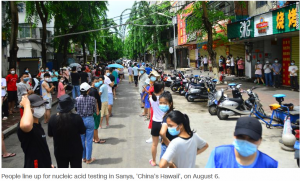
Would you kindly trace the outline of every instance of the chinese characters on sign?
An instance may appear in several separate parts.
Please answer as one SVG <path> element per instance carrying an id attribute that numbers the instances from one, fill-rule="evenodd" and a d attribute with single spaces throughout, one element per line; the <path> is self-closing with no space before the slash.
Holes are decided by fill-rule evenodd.
<path id="1" fill-rule="evenodd" d="M 240 35 L 241 33 L 240 38 L 245 38 L 250 36 L 250 27 L 249 29 L 250 25 L 250 20 L 245 21 L 239 23 L 241 24 L 240 31 Z"/>
<path id="2" fill-rule="evenodd" d="M 292 27 L 296 27 L 296 8 L 291 8 L 293 9 L 289 10 L 288 18 L 289 22 L 289 25 L 287 26 Z"/>
<path id="3" fill-rule="evenodd" d="M 193 12 L 188 12 L 188 13 L 180 15 L 179 14 L 177 15 L 178 31 L 178 45 L 182 45 L 186 43 L 187 43 L 186 25 L 185 18 L 191 14 Z M 193 3 L 189 4 L 185 9 L 185 10 L 190 9 L 191 9 Z"/>
<path id="4" fill-rule="evenodd" d="M 277 23 L 277 27 L 275 28 L 280 29 L 284 29 L 284 13 L 282 12 L 277 12 L 277 18 L 276 19 Z"/>
<path id="5" fill-rule="evenodd" d="M 283 62 L 282 60 L 283 65 L 282 63 L 283 73 L 283 83 L 284 85 L 288 85 L 290 84 L 289 79 L 289 74 L 288 70 L 290 62 L 290 55 L 291 57 L 290 52 L 291 54 L 290 46 L 291 42 L 290 38 L 287 38 L 282 40 L 282 54 Z"/>

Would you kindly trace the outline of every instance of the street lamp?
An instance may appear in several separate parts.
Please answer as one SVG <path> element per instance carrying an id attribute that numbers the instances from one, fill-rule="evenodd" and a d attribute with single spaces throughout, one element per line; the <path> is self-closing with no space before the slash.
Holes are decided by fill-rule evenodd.
<path id="1" fill-rule="evenodd" d="M 156 12 L 153 13 L 149 14 L 148 16 L 153 14 L 157 14 L 170 18 L 172 18 L 173 30 L 174 39 L 173 43 L 174 51 L 174 59 L 175 71 L 177 67 L 176 53 L 175 44 L 175 24 L 176 24 L 175 20 L 176 20 L 174 15 L 174 18 L 170 16 L 166 15 L 162 13 Z M 145 16 L 134 20 L 135 22 L 135 20 L 139 20 L 147 17 Z"/>

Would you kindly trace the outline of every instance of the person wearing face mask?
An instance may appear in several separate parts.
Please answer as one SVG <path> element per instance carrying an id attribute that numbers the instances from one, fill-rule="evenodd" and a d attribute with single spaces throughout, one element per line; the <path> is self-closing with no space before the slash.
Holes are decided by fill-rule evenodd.
<path id="1" fill-rule="evenodd" d="M 273 73 L 274 77 L 274 86 L 275 88 L 279 88 L 280 86 L 280 81 L 281 83 L 280 77 L 281 79 L 281 73 L 282 65 L 279 63 L 277 58 L 276 58 L 272 66 Z"/>
<path id="2" fill-rule="evenodd" d="M 263 70 L 264 68 L 264 73 L 266 82 L 266 86 L 270 86 L 271 87 L 273 86 L 272 79 L 272 67 L 269 62 L 270 61 L 266 61 L 266 65 L 265 63 Z"/>
<path id="3" fill-rule="evenodd" d="M 298 68 L 295 64 L 295 62 L 296 61 L 292 60 L 288 70 L 290 74 L 290 82 L 292 91 L 298 91 L 299 89 L 298 80 L 297 71 L 298 73 Z"/>
<path id="4" fill-rule="evenodd" d="M 31 75 L 28 67 L 27 66 L 24 70 L 24 72 L 28 73 L 30 79 L 29 82 L 32 83 L 32 76 Z"/>
<path id="5" fill-rule="evenodd" d="M 100 114 L 102 102 L 101 101 L 98 89 L 99 89 L 102 83 L 103 82 L 100 82 L 98 77 L 93 77 L 92 80 L 91 87 L 89 91 L 89 95 L 95 98 L 97 103 L 97 112 L 93 114 L 94 121 L 95 123 L 94 127 L 94 131 L 93 142 L 96 143 L 101 144 L 106 142 L 105 140 L 99 139 L 98 134 L 98 130 L 100 122 L 101 114 Z"/>
<path id="6" fill-rule="evenodd" d="M 45 112 L 45 105 L 46 101 L 36 94 L 32 94 L 27 97 L 28 95 L 22 96 L 22 100 L 20 104 L 24 109 L 24 113 L 18 125 L 17 135 L 20 142 L 21 142 L 21 146 L 24 153 L 24 168 L 49 168 L 53 167 L 51 160 L 50 152 L 47 143 L 46 139 L 46 135 L 43 128 L 39 122 L 39 118 L 43 116 Z"/>
<path id="7" fill-rule="evenodd" d="M 47 101 L 49 103 L 45 105 L 46 110 L 44 120 L 44 124 L 48 123 L 51 113 L 52 103 L 52 97 L 51 93 L 54 89 L 56 87 L 52 85 L 50 88 L 49 83 L 50 82 L 52 82 L 52 80 L 49 73 L 45 73 L 44 76 L 44 80 L 41 87 L 42 89 L 42 95 L 43 99 Z"/>
<path id="8" fill-rule="evenodd" d="M 25 72 L 21 74 L 20 79 L 20 81 L 21 82 L 17 83 L 17 87 L 18 103 L 20 103 L 21 102 L 23 94 L 24 95 L 30 95 L 34 93 L 32 89 L 31 90 L 31 86 L 28 83 L 30 79 L 28 73 Z M 22 118 L 23 114 L 23 110 L 24 109 L 20 108 L 20 115 Z"/>
<path id="9" fill-rule="evenodd" d="M 260 60 L 258 60 L 256 66 L 255 64 L 255 68 L 256 72 L 255 70 L 255 76 L 257 79 L 257 83 L 259 86 L 260 83 L 260 79 L 262 81 L 263 85 L 265 85 L 264 81 L 262 77 L 262 67 L 263 67 L 261 63 L 260 64 Z"/>
<path id="10" fill-rule="evenodd" d="M 157 148 L 159 141 L 159 135 L 163 118 L 164 113 L 159 107 L 159 98 L 162 93 L 163 93 L 164 89 L 164 83 L 162 82 L 155 82 L 154 85 L 154 91 L 152 95 L 149 99 L 151 106 L 151 107 L 153 110 L 152 126 L 151 130 L 152 140 L 152 146 L 151 151 L 152 155 L 152 159 L 149 160 L 149 162 L 152 166 L 156 166 L 156 160 Z"/>
<path id="11" fill-rule="evenodd" d="M 108 103 L 108 87 L 104 82 L 103 84 L 104 76 L 102 75 L 100 75 L 99 80 L 100 87 L 99 90 L 99 94 L 101 97 L 101 104 L 102 102 L 101 109 L 101 118 L 99 127 L 102 128 L 102 124 L 104 116 L 106 116 L 106 123 L 107 127 L 109 124 L 109 120 Z"/>
<path id="12" fill-rule="evenodd" d="M 168 131 L 168 127 L 166 119 L 167 119 L 167 115 L 172 111 L 174 110 L 173 104 L 173 100 L 172 95 L 170 92 L 166 91 L 164 92 L 163 92 L 159 98 L 159 108 L 165 113 L 163 118 L 162 125 L 160 132 L 160 135 L 162 139 L 161 146 L 161 150 L 160 159 L 161 159 L 165 152 L 168 146 L 172 140 L 178 136 L 179 135 L 171 135 Z"/>
<path id="13" fill-rule="evenodd" d="M 256 118 L 252 117 L 242 117 L 237 120 L 234 135 L 234 141 L 232 145 L 224 145 L 216 147 L 212 152 L 207 163 L 206 168 L 278 168 L 278 162 L 266 154 L 258 150 L 259 145 L 261 144 L 262 138 L 262 126 L 260 122 Z"/>
<path id="14" fill-rule="evenodd" d="M 144 104 L 145 104 L 143 100 L 143 92 L 144 88 L 143 87 L 145 84 L 145 82 L 148 77 L 147 73 L 146 73 L 144 68 L 140 68 L 139 70 L 140 72 L 138 73 L 140 73 L 138 86 L 139 88 L 139 92 L 141 96 L 141 108 L 144 108 Z M 145 116 L 145 113 L 141 115 L 141 116 Z"/>
<path id="15" fill-rule="evenodd" d="M 142 100 L 145 102 L 144 109 L 144 115 L 146 116 L 145 121 L 148 120 L 150 120 L 150 109 L 151 105 L 150 107 L 149 97 L 150 81 L 150 79 L 146 79 L 145 84 L 145 86 L 143 88 L 143 96 Z"/>
<path id="16" fill-rule="evenodd" d="M 14 110 L 15 105 L 18 101 L 17 90 L 16 82 L 17 84 L 18 76 L 15 71 L 15 68 L 10 68 L 10 73 L 6 76 L 7 88 L 8 98 L 9 114 L 17 113 Z"/>
<path id="17" fill-rule="evenodd" d="M 112 114 L 112 108 L 114 99 L 113 98 L 113 90 L 115 79 L 115 78 L 112 74 L 113 69 L 112 68 L 108 68 L 106 71 L 106 74 L 104 82 L 107 85 L 108 89 L 108 107 L 109 115 L 110 117 L 114 116 Z"/>
<path id="18" fill-rule="evenodd" d="M 132 67 L 134 77 L 135 87 L 137 87 L 138 81 L 139 72 L 138 71 L 137 63 L 135 63 L 133 69 Z"/>
<path id="19" fill-rule="evenodd" d="M 56 88 L 55 92 L 59 91 L 58 90 L 58 73 L 59 72 L 55 71 L 55 69 L 52 69 L 52 77 L 51 75 L 53 84 Z"/>
<path id="20" fill-rule="evenodd" d="M 159 168 L 168 168 L 166 167 L 175 168 L 195 168 L 196 156 L 205 151 L 208 147 L 206 141 L 199 137 L 197 133 L 190 128 L 190 122 L 188 116 L 184 114 L 179 111 L 172 111 L 167 115 L 167 119 L 168 131 L 173 136 L 177 135 L 178 137 L 173 139 L 170 143 L 159 164 Z"/>
<path id="21" fill-rule="evenodd" d="M 93 116 L 94 113 L 97 113 L 97 102 L 95 98 L 89 95 L 89 91 L 91 87 L 88 83 L 84 82 L 80 86 L 81 95 L 80 96 L 76 98 L 77 112 L 82 118 L 83 119 L 86 130 L 85 134 L 82 134 L 81 137 L 83 148 L 82 161 L 87 163 L 88 164 L 92 163 L 95 159 L 96 158 L 92 158 L 92 145 L 93 141 L 94 129 L 95 124 Z"/>
<path id="22" fill-rule="evenodd" d="M 38 75 L 37 74 L 37 78 L 40 78 L 42 81 L 44 78 L 44 76 L 45 72 L 43 67 L 41 67 Z"/>
<path id="23" fill-rule="evenodd" d="M 59 98 L 63 95 L 65 95 L 65 90 L 68 85 L 66 84 L 65 86 L 64 83 L 65 78 L 63 77 L 61 77 L 58 84 L 58 89 L 57 87 L 58 91 L 57 98 Z"/>

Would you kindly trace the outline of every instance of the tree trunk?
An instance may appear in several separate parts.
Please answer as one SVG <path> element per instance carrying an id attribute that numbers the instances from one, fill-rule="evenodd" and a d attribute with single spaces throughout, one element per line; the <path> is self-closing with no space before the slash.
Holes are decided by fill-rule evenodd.
<path id="1" fill-rule="evenodd" d="M 81 42 L 82 47 L 83 51 L 83 55 L 84 61 L 83 59 L 85 65 L 86 61 L 86 54 L 85 45 L 84 40 L 85 42 L 85 38 L 83 35 Z"/>
<path id="2" fill-rule="evenodd" d="M 16 2 L 12 1 L 10 2 L 11 14 L 11 29 L 10 46 L 10 51 L 9 49 L 10 55 L 10 68 L 16 68 L 17 56 L 18 49 L 19 49 L 17 45 L 18 29 L 19 18 L 18 17 L 18 12 Z"/>

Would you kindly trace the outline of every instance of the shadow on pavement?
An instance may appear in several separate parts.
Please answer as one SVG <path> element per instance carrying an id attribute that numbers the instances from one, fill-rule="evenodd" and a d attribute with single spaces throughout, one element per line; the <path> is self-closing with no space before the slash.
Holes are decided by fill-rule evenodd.
<path id="1" fill-rule="evenodd" d="M 124 128 L 126 126 L 122 124 L 118 124 L 120 125 L 111 125 L 110 124 L 109 129 L 114 128 L 112 129 Z"/>
<path id="2" fill-rule="evenodd" d="M 106 144 L 116 145 L 122 142 L 126 142 L 126 140 L 124 139 L 120 139 L 113 137 L 110 137 L 106 138 L 102 138 L 106 140 L 106 141 L 105 145 Z"/>
<path id="3" fill-rule="evenodd" d="M 121 158 L 104 158 L 102 159 L 96 159 L 92 164 L 106 165 L 111 164 L 117 164 L 122 162 L 124 160 Z"/>

